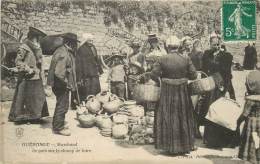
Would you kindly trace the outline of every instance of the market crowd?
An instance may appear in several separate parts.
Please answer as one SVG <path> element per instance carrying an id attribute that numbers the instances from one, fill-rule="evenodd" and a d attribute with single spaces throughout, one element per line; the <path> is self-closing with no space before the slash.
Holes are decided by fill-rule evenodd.
<path id="1" fill-rule="evenodd" d="M 233 57 L 218 35 L 210 35 L 210 49 L 203 51 L 200 40 L 187 37 L 180 39 L 176 36 L 170 36 L 162 45 L 156 35 L 149 35 L 144 47 L 138 42 L 133 42 L 130 46 L 134 51 L 130 54 L 114 54 L 111 60 L 108 79 L 111 92 L 126 99 L 133 99 L 133 89 L 140 76 L 144 74 L 143 81 L 156 85 L 160 84 L 161 90 L 159 102 L 146 102 L 146 106 L 156 106 L 155 117 L 155 147 L 169 154 L 176 155 L 188 153 L 197 149 L 195 145 L 195 138 L 203 138 L 204 143 L 209 147 L 215 148 L 240 146 L 238 157 L 256 163 L 260 161 L 259 139 L 260 133 L 260 71 L 254 70 L 246 76 L 246 84 L 247 92 L 245 96 L 246 102 L 243 112 L 237 121 L 237 130 L 233 131 L 205 119 L 211 104 L 228 93 L 230 99 L 237 100 L 232 83 L 232 65 Z M 50 88 L 57 99 L 52 125 L 53 133 L 68 136 L 70 135 L 69 126 L 65 122 L 65 116 L 70 107 L 75 108 L 90 95 L 95 95 L 101 91 L 99 77 L 103 72 L 103 68 L 95 47 L 93 43 L 94 36 L 90 34 L 84 34 L 80 42 L 77 35 L 73 33 L 66 33 L 59 36 L 63 38 L 62 44 L 54 51 L 47 78 L 47 91 L 43 85 L 42 56 L 40 40 L 47 35 L 39 29 L 30 27 L 27 37 L 17 51 L 16 68 L 12 70 L 17 73 L 18 81 L 9 116 L 9 121 L 18 122 L 33 122 L 49 115 L 45 94 Z M 189 84 L 207 77 L 213 77 L 215 87 L 211 90 L 199 95 L 194 95 Z M 257 58 L 255 44 L 250 42 L 245 49 L 244 69 L 256 69 Z M 240 136 L 239 129 L 241 122 L 245 122 L 243 130 Z M 199 133 L 201 125 L 205 127 L 203 136 Z"/>

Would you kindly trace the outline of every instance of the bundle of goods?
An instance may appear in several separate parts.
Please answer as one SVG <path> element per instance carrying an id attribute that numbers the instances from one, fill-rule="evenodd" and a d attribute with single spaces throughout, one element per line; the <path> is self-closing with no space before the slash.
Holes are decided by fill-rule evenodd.
<path id="1" fill-rule="evenodd" d="M 152 111 L 148 111 L 150 112 L 146 112 L 145 121 L 146 119 L 146 142 L 147 144 L 151 144 L 154 143 L 154 112 Z"/>
<path id="2" fill-rule="evenodd" d="M 139 107 L 137 108 L 139 112 L 131 112 L 131 114 L 137 115 L 137 113 L 140 117 L 142 115 L 137 122 L 132 122 L 134 123 L 129 124 L 129 142 L 132 144 L 150 144 L 154 143 L 154 135 L 153 131 L 154 123 L 154 113 L 153 111 L 147 112 L 145 117 L 144 118 L 144 113 L 140 112 L 141 110 L 141 108 Z"/>
<path id="3" fill-rule="evenodd" d="M 234 131 L 236 130 L 237 123 L 237 119 L 238 119 L 242 111 L 242 110 L 239 104 L 236 102 L 234 100 L 223 97 L 222 97 L 218 99 L 218 100 L 211 104 L 208 112 L 205 118 L 212 122 L 219 125 Z"/>

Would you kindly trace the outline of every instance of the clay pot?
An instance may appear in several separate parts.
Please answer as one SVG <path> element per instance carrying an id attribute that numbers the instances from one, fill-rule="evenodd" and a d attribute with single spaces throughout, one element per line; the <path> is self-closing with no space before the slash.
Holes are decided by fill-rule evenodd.
<path id="1" fill-rule="evenodd" d="M 111 114 L 117 112 L 119 109 L 124 103 L 124 99 L 122 98 L 114 97 L 110 97 L 108 101 L 109 102 L 104 103 L 103 108 L 104 108 L 106 112 L 111 113 Z"/>
<path id="2" fill-rule="evenodd" d="M 113 116 L 113 121 L 115 124 L 126 123 L 128 122 L 128 116 L 126 115 L 121 114 L 117 114 Z"/>
<path id="3" fill-rule="evenodd" d="M 97 112 L 100 111 L 101 107 L 101 104 L 97 98 L 93 95 L 89 95 L 87 98 L 86 107 L 89 111 L 90 112 L 95 114 L 99 113 Z"/>
<path id="4" fill-rule="evenodd" d="M 85 106 L 77 106 L 76 115 L 77 115 L 77 119 L 78 119 L 80 115 L 87 114 L 88 112 L 88 111 Z"/>
<path id="5" fill-rule="evenodd" d="M 153 135 L 154 134 L 153 129 L 153 127 L 147 127 L 146 130 L 146 134 L 149 135 Z"/>
<path id="6" fill-rule="evenodd" d="M 102 129 L 111 129 L 112 127 L 112 121 L 109 116 L 104 115 L 100 118 L 99 122 L 100 120 L 99 125 L 101 126 L 98 126 Z"/>
<path id="7" fill-rule="evenodd" d="M 95 116 L 91 114 L 83 114 L 79 116 L 78 119 L 81 126 L 85 128 L 90 128 L 94 126 L 95 122 Z"/>
<path id="8" fill-rule="evenodd" d="M 96 97 L 100 102 L 104 104 L 104 103 L 108 102 L 110 97 L 110 96 L 113 94 L 107 91 L 104 91 L 99 93 L 96 95 Z"/>
<path id="9" fill-rule="evenodd" d="M 138 117 L 143 117 L 144 115 L 144 107 L 140 105 L 135 105 L 137 106 L 133 106 L 133 107 L 128 109 L 129 112 L 131 116 Z"/>
<path id="10" fill-rule="evenodd" d="M 114 124 L 112 128 L 112 134 L 113 138 L 120 139 L 125 138 L 127 136 L 128 132 L 128 128 L 127 124 Z"/>
<path id="11" fill-rule="evenodd" d="M 154 124 L 154 117 L 150 116 L 146 116 L 145 119 L 147 124 L 152 125 Z"/>

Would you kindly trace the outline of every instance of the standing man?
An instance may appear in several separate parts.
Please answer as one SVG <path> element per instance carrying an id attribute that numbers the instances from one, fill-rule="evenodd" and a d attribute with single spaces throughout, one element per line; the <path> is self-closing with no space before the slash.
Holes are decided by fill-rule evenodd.
<path id="1" fill-rule="evenodd" d="M 81 45 L 77 51 L 76 62 L 76 67 L 77 83 L 79 87 L 79 91 L 80 101 L 82 101 L 86 99 L 89 95 L 95 95 L 101 91 L 101 89 L 99 77 L 103 72 L 101 61 L 99 59 L 97 53 L 97 51 L 93 43 L 93 38 L 95 37 L 91 34 L 87 33 L 84 33 L 82 37 Z"/>
<path id="2" fill-rule="evenodd" d="M 203 95 L 203 99 L 200 105 L 201 105 L 199 111 L 199 115 L 202 119 L 203 120 L 208 112 L 210 105 L 218 99 L 223 96 L 223 92 L 225 88 L 224 80 L 225 78 L 226 70 L 224 72 L 224 69 L 228 69 L 229 68 L 222 68 L 228 66 L 224 65 L 223 61 L 230 61 L 230 60 L 227 55 L 228 54 L 222 54 L 221 49 L 221 41 L 219 36 L 218 35 L 214 35 L 210 37 L 210 49 L 205 51 L 203 56 L 202 63 L 202 71 L 206 73 L 208 76 L 212 76 L 214 79 L 216 86 L 214 90 L 208 92 Z M 233 140 L 237 133 L 230 130 L 217 125 L 216 124 L 206 120 L 203 121 L 203 122 L 205 126 L 204 135 L 204 141 L 208 147 L 220 148 L 223 147 L 235 146 L 234 140 Z"/>
<path id="3" fill-rule="evenodd" d="M 16 66 L 16 70 L 13 70 L 18 72 L 18 79 L 16 88 L 11 108 L 9 115 L 9 121 L 20 122 L 24 122 L 24 123 L 33 121 L 37 121 L 43 117 L 49 116 L 48 108 L 44 91 L 42 76 L 42 50 L 40 46 L 40 39 L 47 35 L 38 29 L 29 26 L 29 31 L 26 39 L 23 43 L 18 49 L 17 56 L 15 62 Z"/>
<path id="4" fill-rule="evenodd" d="M 256 68 L 257 60 L 257 55 L 256 48 L 255 48 L 253 43 L 251 42 L 250 42 L 249 41 L 248 46 L 245 47 L 245 54 L 243 64 L 244 69 L 248 70 L 252 70 Z"/>
<path id="5" fill-rule="evenodd" d="M 63 45 L 56 49 L 53 55 L 49 71 L 47 82 L 52 88 L 53 92 L 55 95 L 57 101 L 53 119 L 53 132 L 62 135 L 67 136 L 71 135 L 69 128 L 65 126 L 65 115 L 69 109 L 70 93 L 76 91 L 76 80 L 75 65 L 75 61 L 73 53 L 75 53 L 75 49 L 77 46 L 77 35 L 73 33 L 66 33 L 62 35 L 63 39 Z"/>
<path id="6" fill-rule="evenodd" d="M 220 52 L 219 60 L 220 66 L 220 73 L 223 78 L 224 86 L 223 95 L 225 95 L 227 91 L 228 92 L 231 99 L 236 100 L 235 93 L 232 82 L 232 74 L 231 70 L 233 57 L 226 49 L 226 47 L 225 45 L 221 45 Z"/>

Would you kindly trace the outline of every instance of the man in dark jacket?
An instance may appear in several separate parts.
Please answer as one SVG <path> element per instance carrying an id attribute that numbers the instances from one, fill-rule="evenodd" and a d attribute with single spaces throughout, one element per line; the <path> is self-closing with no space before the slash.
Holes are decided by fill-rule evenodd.
<path id="1" fill-rule="evenodd" d="M 252 70 L 256 68 L 257 60 L 257 55 L 256 48 L 255 48 L 253 43 L 249 43 L 248 46 L 245 47 L 245 54 L 243 64 L 244 69 L 248 70 Z"/>
<path id="2" fill-rule="evenodd" d="M 101 91 L 100 83 L 99 79 L 99 75 L 103 73 L 103 68 L 102 70 L 101 62 L 98 58 L 97 51 L 94 45 L 92 44 L 93 40 L 93 35 L 91 34 L 86 34 L 88 33 L 84 34 L 83 35 L 82 45 L 79 48 L 77 52 L 76 59 L 76 67 L 77 83 L 79 87 L 79 91 L 80 101 L 82 101 L 86 99 L 89 95 L 95 95 Z"/>
<path id="3" fill-rule="evenodd" d="M 231 71 L 233 56 L 232 57 L 231 53 L 227 52 L 225 45 L 221 45 L 219 57 L 219 61 L 220 73 L 222 77 L 224 82 L 224 86 L 223 95 L 225 95 L 227 91 L 228 93 L 229 91 L 229 95 L 231 99 L 236 100 L 235 93 L 232 82 L 232 75 Z"/>
<path id="4" fill-rule="evenodd" d="M 53 132 L 57 134 L 68 136 L 70 135 L 70 131 L 69 131 L 68 127 L 65 126 L 65 115 L 67 112 L 69 108 L 70 96 L 70 92 L 72 92 L 76 90 L 76 78 L 75 65 L 75 61 L 73 53 L 76 52 L 72 49 L 75 48 L 77 43 L 77 35 L 72 33 L 67 33 L 62 35 L 64 42 L 64 43 L 61 47 L 57 48 L 53 55 L 49 71 L 47 82 L 47 84 L 51 86 L 54 94 L 55 94 L 57 102 L 56 101 L 56 106 L 53 119 Z"/>

